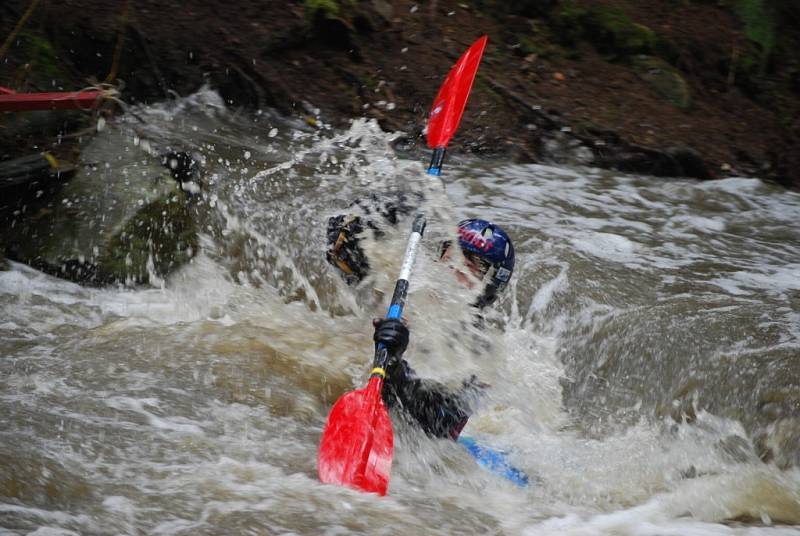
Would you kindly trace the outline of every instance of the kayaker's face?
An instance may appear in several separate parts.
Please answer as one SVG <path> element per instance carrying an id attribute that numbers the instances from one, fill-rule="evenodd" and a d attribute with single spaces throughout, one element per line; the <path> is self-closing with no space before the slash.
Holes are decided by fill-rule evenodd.
<path id="1" fill-rule="evenodd" d="M 454 272 L 455 276 L 459 283 L 472 290 L 484 277 L 488 269 L 488 265 L 478 257 L 465 253 L 463 256 L 464 262 L 460 267 L 453 263 L 452 248 L 447 247 L 441 255 L 440 260 L 447 262 L 449 267 Z"/>

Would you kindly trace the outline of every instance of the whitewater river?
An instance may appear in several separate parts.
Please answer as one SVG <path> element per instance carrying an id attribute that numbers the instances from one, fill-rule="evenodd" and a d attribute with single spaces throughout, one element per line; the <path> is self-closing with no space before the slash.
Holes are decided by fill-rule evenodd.
<path id="1" fill-rule="evenodd" d="M 183 101 L 146 108 L 109 123 L 91 144 L 106 143 L 92 169 L 106 169 L 103 181 L 153 164 L 151 153 L 170 147 L 190 150 L 204 159 L 203 235 L 196 259 L 165 280 L 146 288 L 86 288 L 13 263 L 0 279 L 0 533 L 48 535 L 250 534 L 755 535 L 800 534 L 800 196 L 756 179 L 736 178 L 710 182 L 630 176 L 594 169 L 448 159 L 441 182 L 424 174 L 424 153 L 396 154 L 390 146 L 393 136 L 362 120 L 343 130 L 283 121 L 266 112 L 248 115 L 226 111 L 214 93 L 205 91 Z M 371 317 L 384 314 L 404 249 L 409 220 L 388 228 L 382 240 L 365 239 L 374 274 L 358 288 L 348 288 L 324 261 L 326 218 L 344 212 L 357 195 L 422 191 L 430 226 L 413 274 L 407 312 L 412 341 L 406 356 L 420 375 L 454 383 L 473 373 L 492 387 L 464 432 L 508 453 L 512 461 L 531 476 L 533 485 L 523 490 L 480 468 L 456 443 L 430 439 L 406 425 L 395 426 L 395 455 L 388 495 L 382 498 L 320 483 L 315 473 L 318 442 L 329 408 L 343 392 L 364 386 L 372 356 Z M 470 320 L 469 294 L 435 258 L 439 240 L 449 236 L 460 217 L 492 218 L 512 235 L 518 253 L 513 283 L 479 333 Z"/>

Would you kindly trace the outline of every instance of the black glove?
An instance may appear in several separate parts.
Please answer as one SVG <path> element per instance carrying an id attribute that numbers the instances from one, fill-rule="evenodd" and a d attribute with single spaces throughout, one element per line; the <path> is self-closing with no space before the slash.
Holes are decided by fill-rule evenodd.
<path id="1" fill-rule="evenodd" d="M 397 319 L 374 319 L 373 323 L 375 330 L 373 338 L 376 344 L 382 343 L 387 350 L 390 356 L 399 357 L 404 353 L 408 345 L 409 339 L 409 330 L 401 320 Z"/>

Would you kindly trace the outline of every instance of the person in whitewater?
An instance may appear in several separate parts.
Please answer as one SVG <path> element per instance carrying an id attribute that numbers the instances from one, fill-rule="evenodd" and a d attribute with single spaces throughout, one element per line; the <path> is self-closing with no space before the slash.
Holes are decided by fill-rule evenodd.
<path id="1" fill-rule="evenodd" d="M 382 343 L 389 351 L 390 359 L 386 368 L 386 379 L 382 393 L 384 401 L 389 408 L 399 408 L 429 435 L 456 440 L 471 414 L 476 400 L 486 386 L 474 376 L 464 380 L 460 388 L 452 389 L 436 381 L 418 378 L 403 356 L 409 341 L 409 331 L 403 320 L 383 318 L 373 320 L 375 345 Z M 484 286 L 473 306 L 479 311 L 492 304 L 507 286 L 513 272 L 515 259 L 512 240 L 500 226 L 484 219 L 466 219 L 457 225 L 457 239 L 466 266 L 453 268 L 456 276 L 461 283 L 470 286 L 477 283 Z M 359 235 L 367 228 L 374 229 L 379 236 L 380 228 L 367 217 L 351 216 L 339 216 L 328 219 L 328 261 L 341 271 L 348 284 L 358 283 L 369 273 L 369 263 L 359 243 Z M 398 213 L 405 213 L 407 206 L 403 198 L 399 203 L 374 203 L 374 197 L 371 204 L 386 221 L 393 224 L 397 222 Z M 441 261 L 451 261 L 453 257 L 452 241 L 443 241 L 439 256 Z M 364 203 L 357 203 L 364 210 Z"/>

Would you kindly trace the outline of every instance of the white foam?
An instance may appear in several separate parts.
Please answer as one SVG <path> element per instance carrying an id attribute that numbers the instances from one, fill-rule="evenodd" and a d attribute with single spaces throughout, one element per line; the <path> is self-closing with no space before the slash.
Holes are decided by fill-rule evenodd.
<path id="1" fill-rule="evenodd" d="M 572 245 L 577 249 L 591 255 L 615 262 L 629 262 L 635 259 L 635 254 L 637 247 L 634 242 L 626 238 L 616 234 L 604 233 L 596 232 L 577 238 L 571 240 Z"/>

